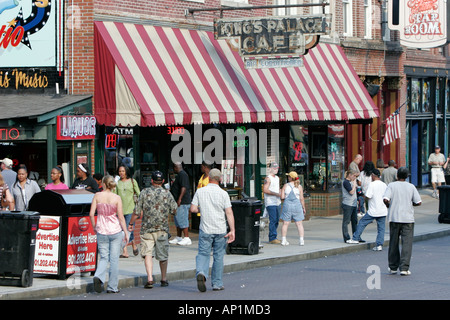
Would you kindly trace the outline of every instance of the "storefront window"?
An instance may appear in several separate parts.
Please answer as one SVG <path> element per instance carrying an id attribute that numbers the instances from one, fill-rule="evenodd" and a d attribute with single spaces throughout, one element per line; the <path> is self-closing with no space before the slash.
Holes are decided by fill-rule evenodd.
<path id="1" fill-rule="evenodd" d="M 408 93 L 410 96 L 409 112 L 420 112 L 420 107 L 419 109 L 420 101 L 420 81 L 421 80 L 412 78 L 410 81 L 408 88 L 409 88 L 410 92 Z"/>
<path id="2" fill-rule="evenodd" d="M 343 175 L 344 177 L 344 165 L 345 159 L 344 146 L 345 142 L 344 133 L 344 125 L 330 125 L 328 128 L 328 169 L 329 167 L 328 176 L 328 190 L 330 191 L 335 190 L 340 188 Z"/>
<path id="3" fill-rule="evenodd" d="M 308 178 L 307 176 L 309 160 L 308 149 L 308 127 L 300 125 L 291 125 L 289 129 L 290 133 L 289 148 L 289 156 L 290 170 L 296 171 L 299 176 L 300 181 L 303 187 L 305 187 L 304 183 Z"/>
<path id="4" fill-rule="evenodd" d="M 132 174 L 134 171 L 134 161 L 133 140 L 133 136 L 132 129 L 121 130 L 125 128 L 106 128 L 105 147 L 105 171 L 113 176 L 117 175 L 117 169 L 119 165 L 124 164 L 129 167 Z"/>
<path id="5" fill-rule="evenodd" d="M 430 151 L 431 139 L 433 138 L 431 130 L 431 121 L 427 120 L 423 122 L 422 139 L 422 172 L 426 172 L 429 171 L 428 159 Z"/>
<path id="6" fill-rule="evenodd" d="M 422 99 L 422 112 L 430 112 L 431 110 L 431 82 L 429 79 L 425 79 L 423 80 Z"/>

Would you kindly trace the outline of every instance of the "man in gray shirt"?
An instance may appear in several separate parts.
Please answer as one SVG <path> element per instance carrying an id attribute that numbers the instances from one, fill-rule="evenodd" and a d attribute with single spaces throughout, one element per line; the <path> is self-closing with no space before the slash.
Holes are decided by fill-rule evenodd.
<path id="1" fill-rule="evenodd" d="M 388 254 L 389 269 L 392 274 L 397 273 L 397 269 L 400 268 L 400 275 L 410 275 L 409 266 L 412 252 L 412 248 L 414 228 L 414 210 L 413 206 L 417 206 L 421 205 L 421 198 L 417 190 L 414 185 L 406 181 L 409 171 L 405 166 L 398 169 L 397 176 L 398 181 L 393 182 L 389 184 L 383 197 L 383 201 L 389 209 L 388 213 L 388 217 L 390 232 L 390 240 Z M 401 254 L 399 247 L 400 241 L 401 236 Z"/>
<path id="2" fill-rule="evenodd" d="M 384 170 L 383 171 L 381 175 L 381 181 L 383 181 L 386 185 L 390 185 L 388 184 L 397 180 L 397 170 L 395 167 L 396 164 L 394 160 L 390 160 L 388 163 L 389 167 Z"/>
<path id="3" fill-rule="evenodd" d="M 1 167 L 2 171 L 1 173 L 6 183 L 10 189 L 11 190 L 15 182 L 17 177 L 17 173 L 16 172 L 12 170 L 13 162 L 12 160 L 8 158 L 4 158 L 4 159 L 0 161 L 1 163 Z"/>

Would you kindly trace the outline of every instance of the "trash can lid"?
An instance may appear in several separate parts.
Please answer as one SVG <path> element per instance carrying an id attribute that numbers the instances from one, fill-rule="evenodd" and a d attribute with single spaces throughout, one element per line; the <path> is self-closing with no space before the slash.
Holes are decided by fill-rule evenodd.
<path id="1" fill-rule="evenodd" d="M 262 205 L 262 201 L 255 197 L 249 197 L 251 198 L 246 198 L 238 200 L 235 200 L 231 201 L 232 206 L 255 206 Z"/>
<path id="2" fill-rule="evenodd" d="M 40 214 L 39 212 L 31 211 L 0 211 L 0 219 L 5 218 L 11 218 L 19 220 L 34 219 L 38 219 L 40 218 Z"/>

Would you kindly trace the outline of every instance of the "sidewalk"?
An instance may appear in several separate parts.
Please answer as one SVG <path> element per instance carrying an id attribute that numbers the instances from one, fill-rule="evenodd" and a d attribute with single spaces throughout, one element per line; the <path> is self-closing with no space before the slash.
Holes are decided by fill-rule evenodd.
<path id="1" fill-rule="evenodd" d="M 225 273 L 254 268 L 303 260 L 313 259 L 333 255 L 371 249 L 374 245 L 376 234 L 376 222 L 367 226 L 362 236 L 366 243 L 353 245 L 344 243 L 341 232 L 342 215 L 328 217 L 313 217 L 308 221 L 304 221 L 305 237 L 305 246 L 298 246 L 298 235 L 295 225 L 291 223 L 288 229 L 287 241 L 291 242 L 289 246 L 273 245 L 268 243 L 268 227 L 260 233 L 261 242 L 264 246 L 257 255 L 230 254 L 225 256 Z M 84 276 L 80 277 L 73 275 L 66 280 L 49 279 L 41 275 L 35 275 L 32 287 L 26 288 L 10 286 L 0 286 L 0 300 L 19 299 L 42 299 L 59 296 L 81 294 L 87 292 L 93 292 L 92 276 Z M 415 208 L 415 241 L 450 235 L 450 224 L 438 224 L 438 215 L 439 201 L 431 197 L 431 190 L 419 190 L 422 198 L 422 205 Z M 198 241 L 193 233 L 193 244 L 186 247 L 171 245 L 169 253 L 168 278 L 169 283 L 176 280 L 191 279 L 195 277 L 195 258 L 197 253 Z M 120 259 L 120 273 L 119 288 L 138 286 L 143 286 L 146 281 L 146 275 L 143 260 L 139 257 L 135 257 L 131 255 L 129 259 Z M 159 264 L 154 262 L 154 273 L 156 281 L 160 281 Z M 389 231 L 386 227 L 384 251 L 388 249 Z M 281 223 L 277 234 L 281 240 Z"/>

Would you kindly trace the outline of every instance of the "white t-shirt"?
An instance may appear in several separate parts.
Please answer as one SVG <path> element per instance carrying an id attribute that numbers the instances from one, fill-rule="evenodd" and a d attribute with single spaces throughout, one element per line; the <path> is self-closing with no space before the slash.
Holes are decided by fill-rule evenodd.
<path id="1" fill-rule="evenodd" d="M 407 223 L 414 223 L 414 212 L 413 203 L 417 204 L 421 202 L 421 198 L 417 190 L 414 185 L 408 182 L 404 181 L 396 181 L 389 184 L 383 197 L 383 199 L 386 199 L 390 201 L 390 206 L 388 212 L 388 222 Z"/>
<path id="2" fill-rule="evenodd" d="M 277 176 L 268 175 L 268 177 L 270 181 L 269 191 L 276 193 L 280 193 L 280 188 L 279 177 Z M 278 206 L 282 203 L 280 197 L 272 195 L 264 194 L 265 206 Z"/>
<path id="3" fill-rule="evenodd" d="M 365 194 L 366 197 L 369 198 L 368 205 L 368 214 L 373 217 L 379 217 L 386 216 L 388 212 L 387 208 L 383 201 L 383 196 L 387 188 L 386 184 L 380 180 L 375 180 L 369 184 Z"/>

